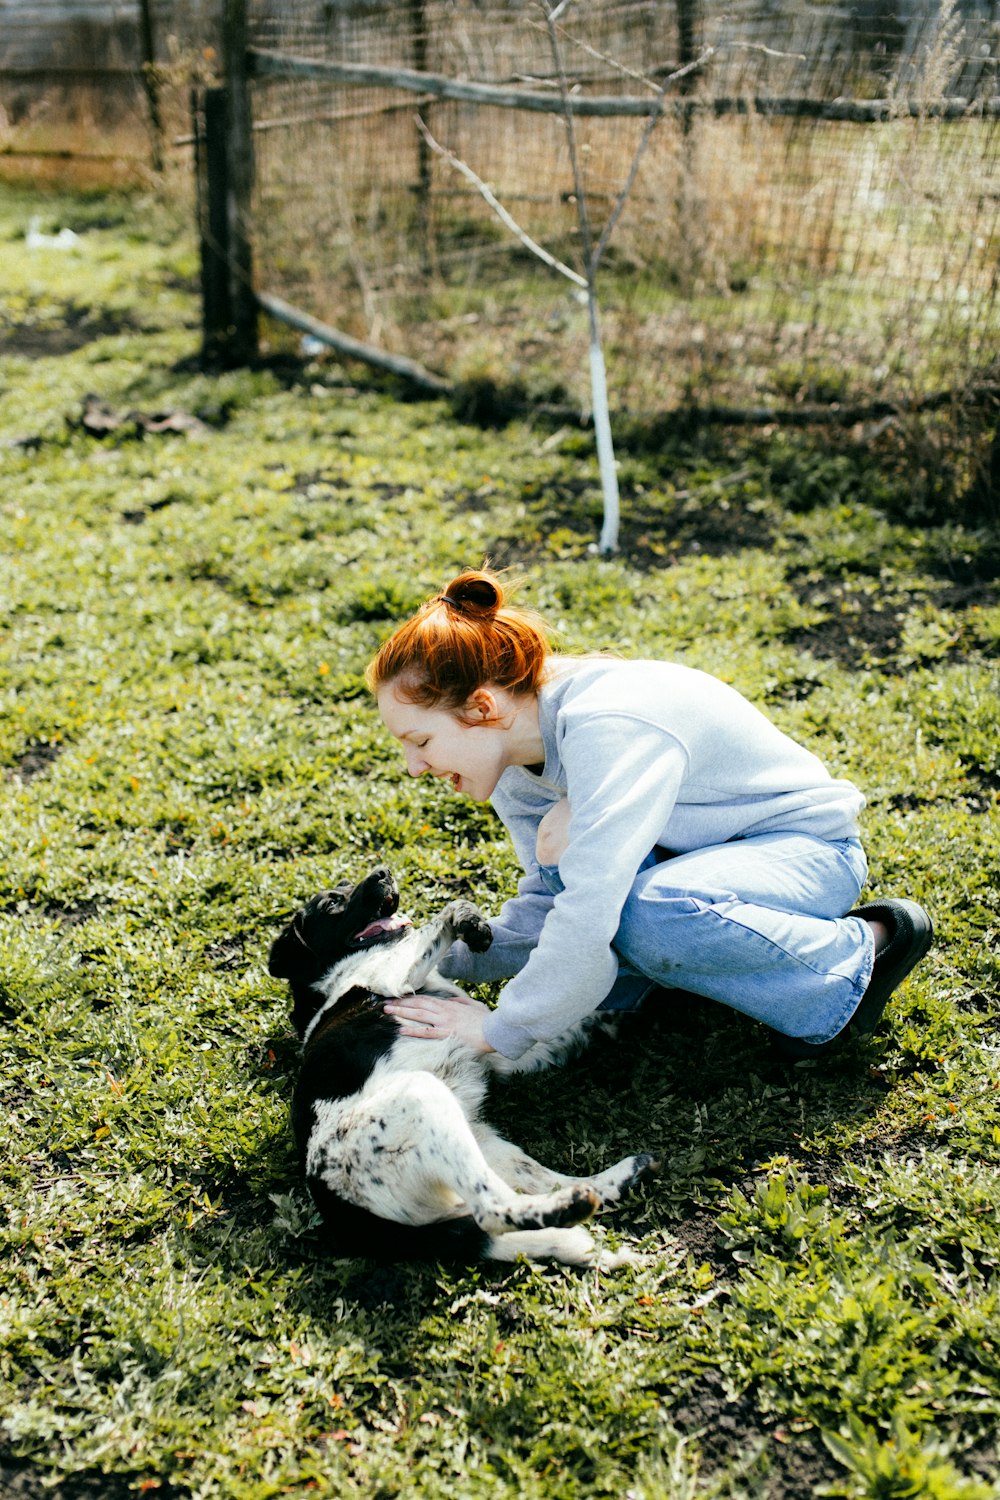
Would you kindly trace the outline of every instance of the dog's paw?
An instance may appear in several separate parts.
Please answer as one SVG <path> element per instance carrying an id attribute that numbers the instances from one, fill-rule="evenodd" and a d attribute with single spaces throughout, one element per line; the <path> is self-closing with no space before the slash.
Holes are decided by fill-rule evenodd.
<path id="1" fill-rule="evenodd" d="M 478 913 L 474 913 L 470 920 L 459 929 L 460 935 L 473 952 L 486 952 L 492 944 L 493 936 L 489 923 Z"/>
<path id="2" fill-rule="evenodd" d="M 448 908 L 445 913 L 459 937 L 463 939 L 473 952 L 484 952 L 490 947 L 492 940 L 492 932 L 488 922 L 470 901 L 456 901 Z"/>
<path id="3" fill-rule="evenodd" d="M 631 1186 L 658 1178 L 662 1171 L 662 1161 L 650 1153 L 639 1153 L 634 1158 L 634 1174 Z"/>
<path id="4" fill-rule="evenodd" d="M 620 1202 L 625 1195 L 639 1185 L 657 1176 L 662 1168 L 660 1162 L 649 1153 L 642 1153 L 624 1159 L 591 1179 L 591 1184 L 600 1195 L 603 1207 L 610 1207 Z"/>
<path id="5" fill-rule="evenodd" d="M 560 1211 L 547 1221 L 552 1224 L 571 1225 L 592 1217 L 601 1207 L 600 1197 L 589 1184 L 575 1184 L 566 1192 Z"/>

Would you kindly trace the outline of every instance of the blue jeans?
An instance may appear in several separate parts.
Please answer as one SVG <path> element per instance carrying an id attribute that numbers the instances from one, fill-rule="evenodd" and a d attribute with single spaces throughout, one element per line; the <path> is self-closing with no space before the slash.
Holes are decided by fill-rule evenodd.
<path id="1" fill-rule="evenodd" d="M 676 856 L 656 848 L 640 868 L 624 906 L 613 946 L 619 958 L 619 976 L 601 1009 L 635 1010 L 653 987 L 685 991 L 710 998 L 757 1019 L 778 1032 L 817 1043 L 829 1040 L 848 1023 L 870 979 L 874 956 L 873 931 L 863 919 L 844 916 L 856 902 L 867 876 L 867 860 L 857 838 L 829 842 L 806 834 L 779 832 L 741 839 Z M 541 878 L 554 895 L 563 889 L 557 867 L 544 867 Z"/>

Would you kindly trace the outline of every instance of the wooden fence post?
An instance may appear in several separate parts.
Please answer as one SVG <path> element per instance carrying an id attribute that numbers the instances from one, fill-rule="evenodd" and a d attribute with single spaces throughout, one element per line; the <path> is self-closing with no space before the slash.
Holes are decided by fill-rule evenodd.
<path id="1" fill-rule="evenodd" d="M 433 268 L 433 255 L 431 205 L 432 174 L 430 149 L 422 133 L 417 132 L 417 181 L 414 188 L 417 205 L 417 232 L 424 275 L 429 277 Z M 423 74 L 428 72 L 428 23 L 424 0 L 408 0 L 407 11 L 409 21 L 413 29 L 412 50 L 413 69 Z M 424 105 L 425 118 L 430 121 L 430 108 Z"/>
<path id="2" fill-rule="evenodd" d="M 227 352 L 232 326 L 229 278 L 229 244 L 227 210 L 228 188 L 225 121 L 225 91 L 219 87 L 192 91 L 192 116 L 195 152 L 202 303 L 202 364 L 209 368 L 228 363 Z"/>
<path id="3" fill-rule="evenodd" d="M 699 0 L 677 0 L 677 23 L 678 65 L 682 70 L 694 63 L 698 55 L 698 44 Z M 698 78 L 696 70 L 682 74 L 679 83 L 679 90 L 682 95 L 690 95 L 697 86 Z M 693 123 L 693 111 L 686 107 L 681 116 L 682 132 L 685 137 L 690 133 Z"/>
<path id="4" fill-rule="evenodd" d="M 245 0 L 225 0 L 224 33 L 225 87 L 206 88 L 191 100 L 195 143 L 202 300 L 202 365 L 234 367 L 254 362 L 258 353 L 258 308 L 252 280 L 251 203 L 253 176 Z"/>
<path id="5" fill-rule="evenodd" d="M 698 0 L 677 0 L 678 67 L 682 68 L 692 63 L 698 55 L 697 39 L 698 13 Z M 680 81 L 680 92 L 689 93 L 695 86 L 696 80 L 693 74 L 683 75 Z"/>

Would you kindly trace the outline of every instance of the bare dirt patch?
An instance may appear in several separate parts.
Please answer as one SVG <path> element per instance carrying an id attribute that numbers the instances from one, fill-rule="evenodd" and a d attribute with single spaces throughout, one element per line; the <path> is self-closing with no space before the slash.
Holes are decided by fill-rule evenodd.
<path id="1" fill-rule="evenodd" d="M 619 555 L 632 566 L 644 571 L 659 570 L 680 559 L 700 555 L 717 557 L 745 550 L 771 547 L 775 533 L 772 517 L 753 504 L 725 496 L 688 501 L 682 492 L 666 501 L 663 496 L 623 484 L 621 494 L 622 518 L 619 539 Z M 524 531 L 496 537 L 488 550 L 491 557 L 524 564 L 540 562 L 552 557 L 554 536 L 568 552 L 584 550 L 592 537 L 595 543 L 600 528 L 601 500 L 591 480 L 583 478 L 552 483 L 532 509 L 532 528 L 539 541 L 525 540 Z"/>
<path id="2" fill-rule="evenodd" d="M 697 1437 L 703 1469 L 710 1473 L 728 1468 L 736 1457 L 747 1457 L 760 1450 L 768 1471 L 761 1494 L 771 1500 L 809 1500 L 843 1473 L 814 1433 L 793 1434 L 780 1425 L 770 1422 L 759 1412 L 751 1390 L 734 1397 L 728 1396 L 719 1377 L 710 1372 L 693 1386 L 670 1416 L 681 1432 Z"/>
<path id="3" fill-rule="evenodd" d="M 135 330 L 136 325 L 128 318 L 68 303 L 62 310 L 61 320 L 57 321 L 51 317 L 37 321 L 25 321 L 15 324 L 0 325 L 0 354 L 7 354 L 29 359 L 47 358 L 72 353 L 98 338 Z"/>
<path id="4" fill-rule="evenodd" d="M 64 746 L 48 742 L 33 744 L 19 756 L 9 774 L 17 777 L 23 782 L 29 782 L 36 777 L 45 773 L 58 758 Z"/>

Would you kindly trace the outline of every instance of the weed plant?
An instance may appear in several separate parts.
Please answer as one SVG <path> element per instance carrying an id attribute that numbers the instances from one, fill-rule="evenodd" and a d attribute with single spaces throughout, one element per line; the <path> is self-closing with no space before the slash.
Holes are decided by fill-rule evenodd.
<path id="1" fill-rule="evenodd" d="M 978 1500 L 994 1494 L 1000 1409 L 1000 1124 L 997 539 L 990 532 L 909 526 L 892 472 L 807 434 L 672 439 L 623 457 L 624 549 L 612 562 L 593 557 L 601 497 L 587 436 L 520 421 L 486 432 L 456 422 L 442 403 L 403 402 L 329 360 L 308 364 L 276 349 L 254 371 L 202 374 L 190 238 L 150 201 L 55 199 L 7 190 L 0 202 L 0 519 L 3 563 L 0 650 L 0 1077 L 4 1106 L 0 1369 L 0 1492 L 263 1498 L 283 1494 L 457 1497 L 925 1497 Z M 646 1253 L 645 1263 L 610 1274 L 534 1268 L 377 1267 L 330 1254 L 297 1176 L 286 1114 L 296 1060 L 284 989 L 266 976 L 266 951 L 285 916 L 320 886 L 387 858 L 418 917 L 460 891 L 495 909 L 517 874 L 492 813 L 406 775 L 363 690 L 364 663 L 396 620 L 461 565 L 487 556 L 525 574 L 524 598 L 550 616 L 563 648 L 669 655 L 723 675 L 866 792 L 872 893 L 905 893 L 931 908 L 939 939 L 872 1039 L 833 1063 L 783 1065 L 753 1023 L 692 997 L 643 1016 L 622 1040 L 559 1071 L 496 1091 L 494 1119 L 545 1161 L 581 1171 L 638 1148 L 662 1155 L 663 1176 L 607 1221 L 604 1234 Z M 185 412 L 198 425 L 155 434 L 134 418 L 102 437 L 80 426 L 89 394 L 121 413 Z M 76 251 L 27 250 L 23 230 L 34 213 L 80 233 Z"/>

